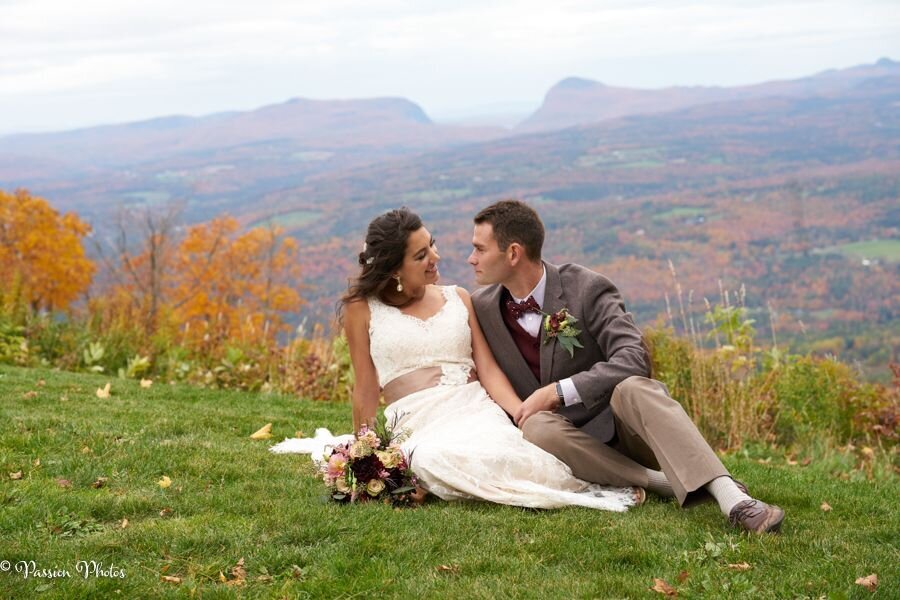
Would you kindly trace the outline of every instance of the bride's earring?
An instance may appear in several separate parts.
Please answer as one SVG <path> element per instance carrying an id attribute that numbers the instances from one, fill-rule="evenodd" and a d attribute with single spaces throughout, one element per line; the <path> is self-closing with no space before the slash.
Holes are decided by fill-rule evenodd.
<path id="1" fill-rule="evenodd" d="M 400 293 L 403 291 L 403 286 L 401 282 L 399 277 L 397 277 L 397 283 L 396 290 L 399 294 Z"/>

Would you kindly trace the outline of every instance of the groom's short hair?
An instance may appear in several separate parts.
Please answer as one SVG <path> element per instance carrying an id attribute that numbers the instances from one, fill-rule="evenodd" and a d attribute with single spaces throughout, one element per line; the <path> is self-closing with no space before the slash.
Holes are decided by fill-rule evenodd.
<path id="1" fill-rule="evenodd" d="M 509 199 L 499 201 L 481 210 L 474 218 L 475 224 L 489 223 L 492 227 L 494 237 L 501 251 L 505 251 L 512 242 L 518 243 L 524 247 L 527 257 L 531 260 L 536 262 L 541 260 L 541 253 L 544 240 L 544 226 L 536 211 L 522 201 Z"/>

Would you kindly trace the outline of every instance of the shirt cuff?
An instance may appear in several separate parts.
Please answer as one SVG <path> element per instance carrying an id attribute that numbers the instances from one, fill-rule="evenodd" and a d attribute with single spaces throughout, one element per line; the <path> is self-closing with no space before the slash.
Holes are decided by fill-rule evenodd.
<path id="1" fill-rule="evenodd" d="M 571 405 L 583 403 L 571 378 L 567 378 L 559 381 L 563 392 L 565 406 L 573 406 Z"/>

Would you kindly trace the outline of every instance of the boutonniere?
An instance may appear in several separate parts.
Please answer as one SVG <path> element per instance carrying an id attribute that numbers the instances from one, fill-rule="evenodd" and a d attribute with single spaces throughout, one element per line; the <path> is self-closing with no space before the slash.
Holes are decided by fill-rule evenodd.
<path id="1" fill-rule="evenodd" d="M 564 349 L 573 357 L 575 348 L 583 348 L 583 345 L 578 341 L 577 336 L 581 333 L 580 329 L 575 328 L 578 319 L 568 313 L 568 309 L 564 307 L 558 312 L 551 314 L 545 314 L 543 325 L 546 333 L 544 341 L 545 344 L 556 337 Z"/>

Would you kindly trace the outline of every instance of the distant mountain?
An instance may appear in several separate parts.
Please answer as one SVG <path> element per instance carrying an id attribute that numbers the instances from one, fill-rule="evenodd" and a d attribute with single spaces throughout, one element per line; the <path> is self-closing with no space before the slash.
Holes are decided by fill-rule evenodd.
<path id="1" fill-rule="evenodd" d="M 273 140 L 286 141 L 328 150 L 372 146 L 384 147 L 399 146 L 426 148 L 456 141 L 482 140 L 496 133 L 486 129 L 442 127 L 435 125 L 418 105 L 401 98 L 387 98 L 352 100 L 312 100 L 300 98 L 246 112 L 229 112 L 200 117 L 171 116 L 133 123 L 102 126 L 58 133 L 22 134 L 0 138 L 0 153 L 7 156 L 12 148 L 18 157 L 54 158 L 69 163 L 93 162 L 95 166 L 119 166 L 183 154 L 205 152 Z"/>
<path id="2" fill-rule="evenodd" d="M 299 185 L 309 176 L 335 170 L 350 169 L 373 162 L 508 135 L 508 130 L 497 127 L 465 127 L 433 123 L 419 106 L 401 97 L 354 100 L 318 100 L 296 99 L 246 112 L 229 112 L 200 117 L 171 116 L 133 123 L 102 126 L 58 133 L 24 134 L 0 138 L 0 189 L 29 188 L 33 193 L 49 195 L 58 207 L 77 210 L 87 216 L 108 213 L 114 206 L 185 200 L 190 206 L 189 219 L 204 219 L 225 207 L 245 206 L 268 191 Z"/>
<path id="3" fill-rule="evenodd" d="M 572 77 L 562 80 L 548 91 L 541 108 L 517 126 L 517 132 L 547 131 L 578 125 L 594 123 L 631 115 L 662 113 L 703 104 L 769 97 L 797 97 L 827 96 L 843 92 L 867 79 L 900 75 L 900 63 L 884 58 L 873 65 L 863 65 L 841 70 L 829 70 L 810 77 L 793 80 L 768 82 L 754 85 L 733 87 L 673 87 L 654 90 L 634 89 L 608 86 L 596 81 Z"/>

